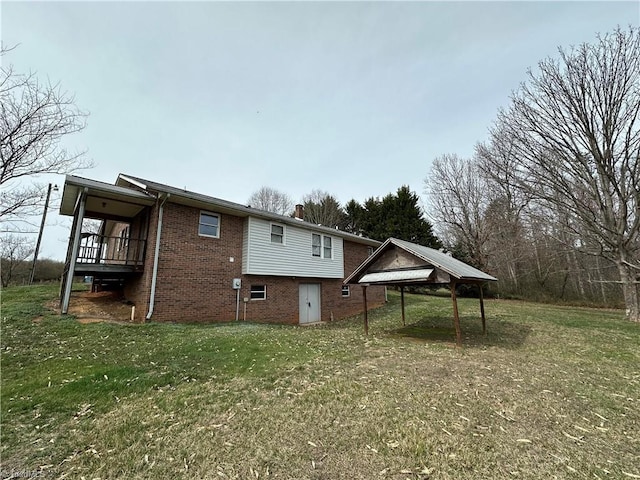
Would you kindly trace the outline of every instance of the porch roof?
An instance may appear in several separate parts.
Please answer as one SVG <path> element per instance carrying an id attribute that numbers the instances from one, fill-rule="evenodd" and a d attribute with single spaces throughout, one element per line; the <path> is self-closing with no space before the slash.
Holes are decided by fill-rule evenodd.
<path id="1" fill-rule="evenodd" d="M 153 205 L 156 200 L 154 196 L 128 188 L 72 175 L 66 175 L 60 210 L 60 215 L 73 216 L 78 195 L 82 191 L 86 191 L 87 195 L 85 210 L 85 217 L 89 218 L 110 219 L 122 219 L 131 218 L 138 214 L 145 206 Z"/>

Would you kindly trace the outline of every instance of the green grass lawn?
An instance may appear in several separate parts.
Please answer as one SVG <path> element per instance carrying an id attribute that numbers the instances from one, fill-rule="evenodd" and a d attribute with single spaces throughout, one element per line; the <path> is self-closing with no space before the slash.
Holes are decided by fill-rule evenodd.
<path id="1" fill-rule="evenodd" d="M 364 337 L 359 317 L 313 328 L 236 323 L 220 325 L 160 325 L 79 324 L 71 317 L 56 316 L 42 306 L 56 296 L 57 286 L 7 288 L 2 292 L 1 371 L 1 478 L 39 473 L 41 478 L 390 479 L 463 479 L 640 478 L 640 326 L 624 322 L 622 312 L 493 300 L 486 301 L 488 334 L 482 336 L 477 300 L 460 299 L 464 349 L 455 349 L 450 300 L 446 298 L 407 295 L 407 327 L 401 326 L 399 296 L 390 292 L 390 304 L 370 313 L 370 336 Z"/>

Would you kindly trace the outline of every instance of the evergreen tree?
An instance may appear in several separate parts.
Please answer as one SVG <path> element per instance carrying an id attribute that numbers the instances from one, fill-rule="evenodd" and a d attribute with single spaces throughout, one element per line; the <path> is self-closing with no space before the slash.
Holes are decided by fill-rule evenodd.
<path id="1" fill-rule="evenodd" d="M 359 232 L 368 237 L 381 241 L 392 237 L 437 249 L 442 247 L 440 240 L 434 235 L 431 224 L 424 217 L 422 209 L 419 205 L 419 198 L 416 193 L 411 191 L 408 186 L 401 186 L 395 194 L 389 194 L 381 199 L 370 197 L 359 210 L 354 205 L 350 206 L 351 210 L 361 218 L 356 217 Z"/>

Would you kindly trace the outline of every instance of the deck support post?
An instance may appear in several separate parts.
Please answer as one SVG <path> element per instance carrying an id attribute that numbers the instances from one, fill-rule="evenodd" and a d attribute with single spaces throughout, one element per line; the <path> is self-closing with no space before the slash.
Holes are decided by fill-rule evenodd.
<path id="1" fill-rule="evenodd" d="M 456 343 L 458 347 L 462 347 L 461 334 L 458 306 L 457 302 L 456 291 L 456 282 L 452 280 L 450 284 L 451 296 L 453 305 L 454 321 L 454 325 L 456 333 Z"/>
<path id="2" fill-rule="evenodd" d="M 482 325 L 482 331 L 483 335 L 486 335 L 486 326 L 485 311 L 484 307 L 483 290 L 483 285 L 479 283 L 479 296 L 480 306 Z"/>
<path id="3" fill-rule="evenodd" d="M 402 286 L 400 287 L 401 297 L 401 302 L 402 318 L 402 322 L 403 326 L 406 326 L 405 311 L 405 305 L 404 290 L 404 286 Z"/>
<path id="4" fill-rule="evenodd" d="M 363 284 L 362 288 L 363 293 L 364 315 L 364 329 L 365 335 L 368 335 L 369 328 L 368 321 L 368 314 L 367 299 L 366 292 L 367 286 Z"/>
<path id="5" fill-rule="evenodd" d="M 64 286 L 61 298 L 61 314 L 67 314 L 68 310 L 76 262 L 79 251 L 82 227 L 84 217 L 87 194 L 86 186 L 78 195 L 74 212 L 74 221 L 70 239 L 72 239 L 71 245 L 68 251 L 68 255 L 67 262 L 69 266 L 64 281 Z"/>

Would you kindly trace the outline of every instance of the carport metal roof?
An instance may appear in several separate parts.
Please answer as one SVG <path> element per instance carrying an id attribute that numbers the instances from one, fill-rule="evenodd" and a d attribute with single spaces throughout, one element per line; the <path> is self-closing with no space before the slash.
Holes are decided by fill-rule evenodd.
<path id="1" fill-rule="evenodd" d="M 376 285 L 399 286 L 401 291 L 402 315 L 403 324 L 405 324 L 404 293 L 404 287 L 408 285 L 448 285 L 451 291 L 454 314 L 454 322 L 457 344 L 461 346 L 461 334 L 456 294 L 455 289 L 457 284 L 477 284 L 480 289 L 480 304 L 483 333 L 487 332 L 484 310 L 483 291 L 482 287 L 483 283 L 498 279 L 447 254 L 434 249 L 406 241 L 393 238 L 389 238 L 348 277 L 344 280 L 344 284 L 360 284 L 363 288 L 365 333 L 368 333 L 368 317 L 366 297 L 366 287 L 370 285 Z"/>

